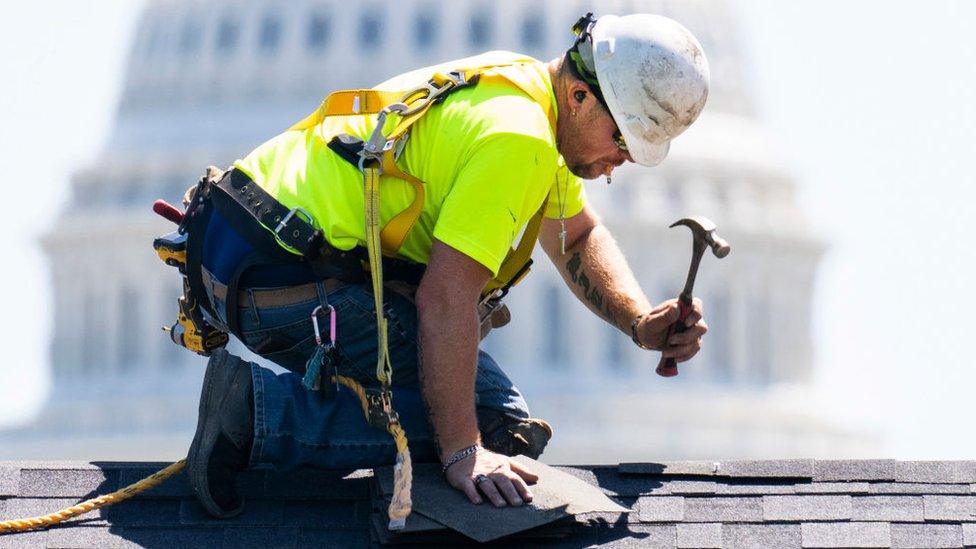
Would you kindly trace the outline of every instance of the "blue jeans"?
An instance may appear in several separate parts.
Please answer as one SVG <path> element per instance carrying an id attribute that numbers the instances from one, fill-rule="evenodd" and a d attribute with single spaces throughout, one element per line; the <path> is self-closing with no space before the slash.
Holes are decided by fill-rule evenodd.
<path id="1" fill-rule="evenodd" d="M 289 370 L 281 375 L 255 364 L 252 368 L 254 392 L 254 440 L 250 464 L 266 463 L 282 469 L 304 466 L 323 468 L 356 468 L 392 464 L 396 451 L 392 437 L 385 431 L 368 425 L 358 398 L 344 386 L 335 394 L 309 390 L 301 383 L 307 364 L 316 347 L 310 314 L 317 306 L 329 304 L 335 308 L 337 320 L 334 362 L 338 374 L 354 378 L 365 386 L 378 386 L 375 373 L 377 346 L 374 300 L 370 284 L 343 285 L 328 292 L 319 284 L 318 299 L 283 307 L 258 308 L 242 297 L 238 314 L 243 343 L 255 353 Z M 408 437 L 412 458 L 416 461 L 437 461 L 437 455 L 419 388 L 417 339 L 418 325 L 415 305 L 410 300 L 392 291 L 384 291 L 384 307 L 388 322 L 389 353 L 393 369 L 393 403 Z M 530 417 L 526 402 L 507 376 L 487 353 L 479 351 L 475 391 L 475 399 L 479 420 L 500 414 L 517 418 Z M 217 310 L 223 312 L 224 304 L 214 299 Z M 327 333 L 328 321 L 319 325 Z"/>

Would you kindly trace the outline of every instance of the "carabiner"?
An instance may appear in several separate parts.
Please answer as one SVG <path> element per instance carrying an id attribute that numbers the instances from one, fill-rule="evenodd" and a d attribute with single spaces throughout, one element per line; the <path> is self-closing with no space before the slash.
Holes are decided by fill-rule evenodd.
<path id="1" fill-rule="evenodd" d="M 311 312 L 311 318 L 313 325 L 313 331 L 317 346 L 323 346 L 323 343 L 318 322 L 318 316 L 324 309 L 328 309 L 329 319 L 329 340 L 324 346 L 327 348 L 332 348 L 336 340 L 336 315 L 334 307 L 330 305 L 323 306 L 319 305 Z"/>

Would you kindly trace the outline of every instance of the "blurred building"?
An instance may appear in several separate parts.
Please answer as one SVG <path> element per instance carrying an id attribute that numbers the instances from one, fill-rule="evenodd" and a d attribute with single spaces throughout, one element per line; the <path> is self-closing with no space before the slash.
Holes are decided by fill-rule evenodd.
<path id="1" fill-rule="evenodd" d="M 670 158 L 657 170 L 620 168 L 609 189 L 601 179 L 588 184 L 589 194 L 630 259 L 640 282 L 656 302 L 675 296 L 683 285 L 691 250 L 689 231 L 666 226 L 686 214 L 712 217 L 734 249 L 727 259 L 704 258 L 695 293 L 705 300 L 709 332 L 704 351 L 669 381 L 654 375 L 658 354 L 640 351 L 624 336 L 599 321 L 571 296 L 544 257 L 537 257 L 535 273 L 511 295 L 514 323 L 492 334 L 486 345 L 526 394 L 535 414 L 550 420 L 557 430 L 547 457 L 550 461 L 591 463 L 676 458 L 857 455 L 872 451 L 874 440 L 827 426 L 817 419 L 807 392 L 812 373 L 811 292 L 823 246 L 804 225 L 793 182 L 755 116 L 748 69 L 733 13 L 724 1 L 537 1 L 453 2 L 430 0 L 343 3 L 327 0 L 156 0 L 148 3 L 131 46 L 123 95 L 112 135 L 97 162 L 73 176 L 71 206 L 43 242 L 51 260 L 56 318 L 51 353 L 54 383 L 49 406 L 31 428 L 31 438 L 13 438 L 7 450 L 26 457 L 157 458 L 181 456 L 191 439 L 204 360 L 171 344 L 159 328 L 174 322 L 179 276 L 156 259 L 150 240 L 173 227 L 150 212 L 152 200 L 162 197 L 175 204 L 208 164 L 227 165 L 304 115 L 331 89 L 374 84 L 403 70 L 492 49 L 510 49 L 551 60 L 571 44 L 570 26 L 583 13 L 655 12 L 680 20 L 701 39 L 711 63 L 713 90 L 701 121 L 674 143 Z"/>

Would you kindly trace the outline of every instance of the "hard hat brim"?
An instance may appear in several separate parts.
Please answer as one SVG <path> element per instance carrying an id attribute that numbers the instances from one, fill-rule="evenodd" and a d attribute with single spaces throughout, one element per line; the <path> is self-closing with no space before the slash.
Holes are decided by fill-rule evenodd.
<path id="1" fill-rule="evenodd" d="M 653 167 L 658 165 L 667 157 L 670 146 L 670 141 L 666 141 L 662 143 L 653 143 L 648 141 L 625 130 L 626 124 L 623 125 L 615 119 L 622 136 L 627 146 L 628 152 L 635 163 L 649 167 Z"/>

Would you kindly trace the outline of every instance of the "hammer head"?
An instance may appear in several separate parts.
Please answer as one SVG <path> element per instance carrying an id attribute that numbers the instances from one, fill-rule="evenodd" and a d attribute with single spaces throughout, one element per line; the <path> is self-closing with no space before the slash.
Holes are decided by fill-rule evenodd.
<path id="1" fill-rule="evenodd" d="M 681 219 L 670 225 L 671 228 L 681 225 L 686 226 L 692 230 L 694 240 L 696 245 L 700 243 L 705 243 L 710 247 L 714 255 L 719 258 L 723 258 L 729 254 L 730 250 L 729 244 L 723 239 L 715 234 L 716 226 L 714 222 L 702 216 L 694 216 Z"/>

